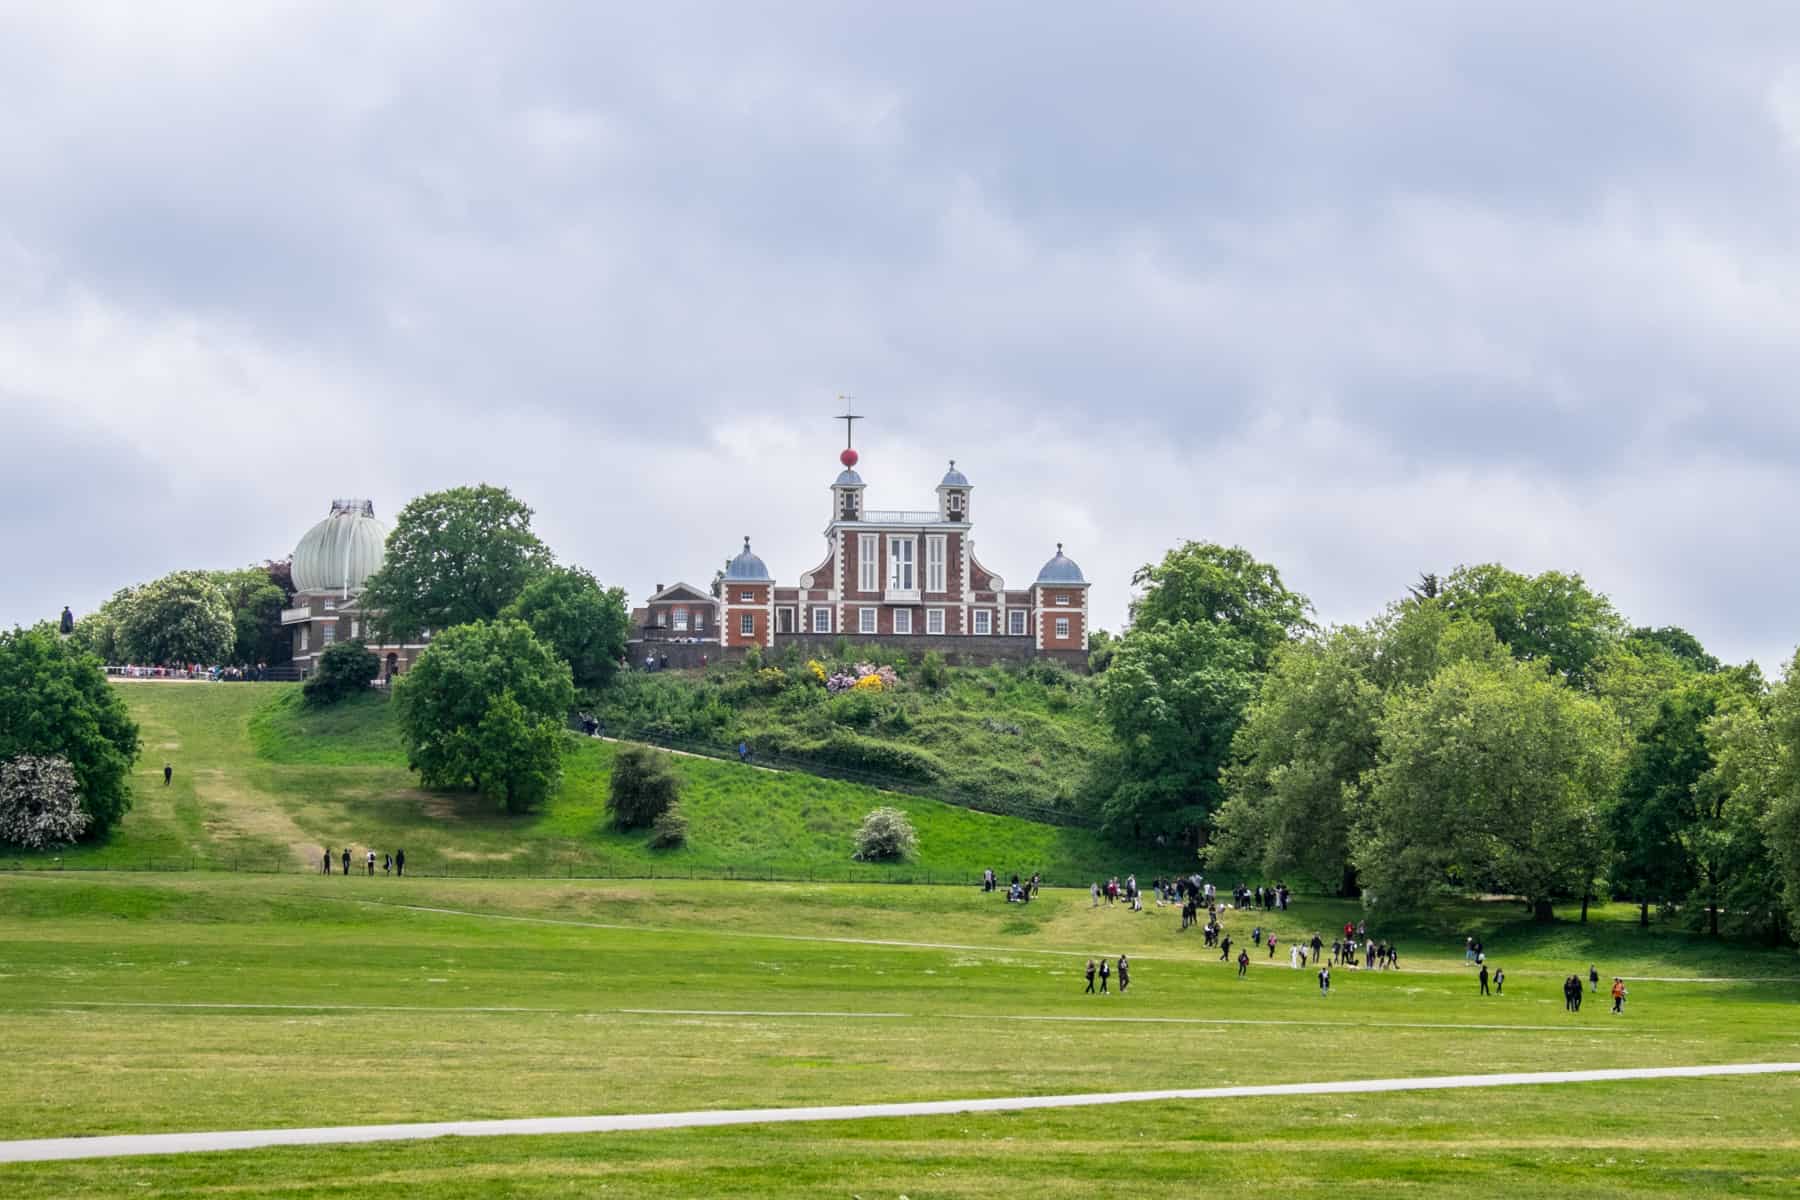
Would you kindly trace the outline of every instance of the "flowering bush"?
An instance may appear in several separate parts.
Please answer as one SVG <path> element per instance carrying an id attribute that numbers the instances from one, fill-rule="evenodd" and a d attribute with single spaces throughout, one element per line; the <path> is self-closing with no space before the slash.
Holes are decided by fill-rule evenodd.
<path id="1" fill-rule="evenodd" d="M 871 674 L 859 677 L 852 686 L 854 690 L 860 691 L 879 692 L 884 689 L 884 682 L 880 674 Z"/>
<path id="2" fill-rule="evenodd" d="M 823 664 L 816 660 L 809 660 L 806 667 L 818 683 L 823 684 L 827 683 L 828 674 Z"/>
<path id="3" fill-rule="evenodd" d="M 900 683 L 899 676 L 891 666 L 884 665 L 879 667 L 872 663 L 864 662 L 855 664 L 848 672 L 841 671 L 833 674 L 825 680 L 828 691 L 835 694 L 854 689 L 869 692 L 897 689 Z"/>
<path id="4" fill-rule="evenodd" d="M 896 808 L 885 806 L 874 809 L 867 814 L 857 834 L 857 851 L 853 857 L 860 861 L 881 861 L 908 858 L 917 849 L 917 835 L 907 816 Z"/>
<path id="5" fill-rule="evenodd" d="M 67 758 L 49 756 L 23 755 L 0 763 L 0 843 L 36 850 L 75 842 L 87 829 L 91 820 L 79 803 L 76 780 Z"/>

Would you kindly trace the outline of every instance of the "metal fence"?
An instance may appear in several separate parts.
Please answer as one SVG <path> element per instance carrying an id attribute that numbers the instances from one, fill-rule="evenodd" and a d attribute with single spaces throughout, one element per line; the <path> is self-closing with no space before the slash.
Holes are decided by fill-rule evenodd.
<path id="1" fill-rule="evenodd" d="M 807 757 L 752 749 L 747 758 L 741 756 L 735 745 L 706 742 L 676 737 L 650 727 L 616 727 L 609 725 L 601 729 L 600 736 L 653 745 L 681 753 L 785 771 L 791 771 L 860 784 L 880 790 L 934 800 L 977 811 L 1025 818 L 1036 822 L 1074 828 L 1097 829 L 1099 822 L 1090 815 L 1059 807 L 1029 803 L 929 781 L 917 780 L 855 768 Z M 571 727 L 581 732 L 580 719 L 571 719 Z"/>

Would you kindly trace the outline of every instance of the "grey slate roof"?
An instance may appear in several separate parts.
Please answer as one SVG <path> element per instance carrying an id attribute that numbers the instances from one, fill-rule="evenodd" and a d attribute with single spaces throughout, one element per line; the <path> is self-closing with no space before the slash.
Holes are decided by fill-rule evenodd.
<path id="1" fill-rule="evenodd" d="M 939 486 L 944 487 L 968 487 L 972 486 L 966 476 L 956 468 L 955 460 L 951 459 L 949 464 L 949 468 Z"/>
<path id="2" fill-rule="evenodd" d="M 863 481 L 855 470 L 846 467 L 840 474 L 835 481 L 833 486 L 864 486 Z"/>
<path id="3" fill-rule="evenodd" d="M 1056 555 L 1044 564 L 1037 576 L 1036 582 L 1040 584 L 1085 584 L 1086 581 L 1078 565 L 1063 553 L 1062 543 L 1058 543 Z"/>
<path id="4" fill-rule="evenodd" d="M 744 549 L 739 555 L 730 560 L 723 579 L 728 582 L 774 582 L 763 561 L 751 551 L 749 536 L 744 538 Z"/>

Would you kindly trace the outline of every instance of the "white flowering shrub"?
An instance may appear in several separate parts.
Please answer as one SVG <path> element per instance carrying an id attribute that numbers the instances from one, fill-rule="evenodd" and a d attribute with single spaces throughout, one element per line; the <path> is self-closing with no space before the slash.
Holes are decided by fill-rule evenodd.
<path id="1" fill-rule="evenodd" d="M 917 835 L 907 816 L 896 808 L 884 806 L 875 809 L 867 814 L 856 836 L 857 849 L 854 858 L 860 861 L 880 861 L 908 858 L 917 848 Z"/>
<path id="2" fill-rule="evenodd" d="M 80 805 L 75 776 L 68 760 L 61 757 L 22 755 L 0 763 L 0 843 L 35 850 L 74 843 L 89 827 L 89 817 Z"/>

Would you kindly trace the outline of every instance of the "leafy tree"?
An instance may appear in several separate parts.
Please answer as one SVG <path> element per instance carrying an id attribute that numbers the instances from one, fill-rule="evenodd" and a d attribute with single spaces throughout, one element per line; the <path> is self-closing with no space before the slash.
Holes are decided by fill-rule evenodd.
<path id="1" fill-rule="evenodd" d="M 949 685 L 949 672 L 942 654 L 933 649 L 924 655 L 920 666 L 919 681 L 928 691 L 939 692 Z"/>
<path id="2" fill-rule="evenodd" d="M 883 806 L 870 811 L 866 816 L 856 835 L 856 852 L 852 857 L 859 861 L 885 861 L 905 859 L 917 851 L 917 834 L 905 812 L 890 806 Z"/>
<path id="3" fill-rule="evenodd" d="M 1324 636 L 1295 642 L 1279 654 L 1233 741 L 1233 762 L 1223 775 L 1227 799 L 1218 812 L 1207 862 L 1243 864 L 1277 876 L 1298 868 L 1321 880 L 1337 880 L 1342 894 L 1353 894 L 1357 883 L 1349 845 L 1350 818 L 1364 794 L 1378 755 L 1380 724 L 1389 695 L 1425 684 L 1447 664 L 1465 660 L 1502 664 L 1508 657 L 1484 623 L 1454 620 L 1430 600 L 1397 604 L 1366 627 L 1337 628 Z"/>
<path id="4" fill-rule="evenodd" d="M 1665 626 L 1659 628 L 1639 627 L 1632 630 L 1624 639 L 1628 648 L 1657 647 L 1669 653 L 1686 665 L 1690 670 L 1707 673 L 1715 673 L 1722 669 L 1721 661 L 1706 651 L 1699 639 L 1684 629 L 1676 626 Z"/>
<path id="5" fill-rule="evenodd" d="M 1596 662 L 1591 690 L 1618 713 L 1628 732 L 1634 737 L 1643 734 L 1659 718 L 1664 700 L 1684 687 L 1694 675 L 1692 667 L 1658 643 L 1625 641 L 1607 649 Z"/>
<path id="6" fill-rule="evenodd" d="M 1760 772 L 1756 782 L 1766 801 L 1762 804 L 1761 829 L 1776 880 L 1768 893 L 1784 902 L 1789 929 L 1800 928 L 1800 652 L 1789 663 L 1784 682 L 1767 699 L 1766 746 L 1758 755 Z"/>
<path id="7" fill-rule="evenodd" d="M 1190 541 L 1167 553 L 1160 563 L 1143 565 L 1133 576 L 1133 586 L 1143 589 L 1132 606 L 1132 630 L 1182 622 L 1225 627 L 1251 647 L 1254 669 L 1264 670 L 1276 649 L 1292 638 L 1311 629 L 1309 600 L 1285 587 L 1276 568 L 1253 558 L 1244 548 Z"/>
<path id="8" fill-rule="evenodd" d="M 314 707 L 329 706 L 363 693 L 380 672 L 380 661 L 360 639 L 330 644 L 320 657 L 317 668 L 302 686 L 303 702 Z"/>
<path id="9" fill-rule="evenodd" d="M 76 646 L 100 659 L 103 664 L 119 664 L 127 661 L 119 637 L 119 629 L 125 613 L 137 594 L 138 588 L 125 588 L 118 591 L 98 609 L 79 618 L 70 639 Z"/>
<path id="10" fill-rule="evenodd" d="M 281 625 L 281 612 L 287 605 L 291 595 L 272 580 L 266 568 L 253 566 L 234 570 L 209 572 L 210 577 L 220 588 L 230 612 L 234 634 L 231 661 L 241 665 L 286 662 L 291 656 L 289 636 Z"/>
<path id="11" fill-rule="evenodd" d="M 199 571 L 176 571 L 140 588 L 123 609 L 118 630 L 119 648 L 128 660 L 144 663 L 171 664 L 186 663 L 219 664 L 230 660 L 236 636 L 229 604 L 223 591 L 207 573 Z"/>
<path id="12" fill-rule="evenodd" d="M 546 800 L 561 781 L 561 726 L 554 720 L 533 720 L 510 692 L 502 692 L 491 701 L 471 737 L 474 759 L 471 774 L 479 790 L 509 813 L 524 813 Z"/>
<path id="13" fill-rule="evenodd" d="M 1096 629 L 1089 634 L 1088 661 L 1090 674 L 1099 675 L 1105 672 L 1110 666 L 1117 651 L 1120 639 L 1115 635 L 1104 629 Z"/>
<path id="14" fill-rule="evenodd" d="M 668 754 L 640 745 L 621 747 L 614 757 L 608 803 L 614 826 L 622 831 L 652 825 L 678 804 L 681 783 Z"/>
<path id="15" fill-rule="evenodd" d="M 625 653 L 629 628 L 629 615 L 623 589 L 603 589 L 589 572 L 576 567 L 552 568 L 525 585 L 517 599 L 504 610 L 503 616 L 521 620 L 570 664 L 576 687 L 601 688 L 611 681 Z"/>
<path id="16" fill-rule="evenodd" d="M 569 667 L 519 620 L 458 625 L 441 633 L 394 686 L 398 722 L 408 746 L 409 767 L 419 772 L 424 787 L 442 789 L 468 788 L 502 798 L 534 794 L 528 776 L 559 772 L 555 741 L 575 700 Z M 507 754 L 533 755 L 532 762 L 503 770 L 500 778 L 489 778 Z"/>
<path id="17" fill-rule="evenodd" d="M 375 621 L 384 639 L 411 640 L 427 629 L 438 630 L 472 622 L 493 620 L 522 593 L 528 581 L 553 565 L 550 552 L 530 529 L 531 509 L 503 488 L 482 484 L 427 494 L 410 501 L 400 512 L 387 542 L 383 567 L 366 582 L 361 602 L 365 610 L 382 614 Z"/>
<path id="18" fill-rule="evenodd" d="M 1257 687 L 1255 648 L 1226 624 L 1184 621 L 1135 628 L 1123 640 L 1112 665 L 1098 685 L 1099 706 L 1119 746 L 1118 775 L 1101 806 L 1106 825 L 1118 832 L 1188 836 L 1203 827 L 1222 799 L 1219 773 L 1227 759 L 1239 722 Z"/>
<path id="19" fill-rule="evenodd" d="M 1791 720 L 1791 680 L 1772 694 L 1745 699 L 1728 696 L 1705 729 L 1714 766 L 1694 787 L 1694 803 L 1678 835 L 1692 866 L 1694 885 L 1683 899 L 1683 910 L 1696 920 L 1703 919 L 1710 934 L 1743 929 L 1778 938 L 1786 928 L 1782 860 L 1788 849 L 1767 836 L 1785 798 L 1792 795 L 1794 782 L 1791 743 L 1783 731 Z"/>
<path id="20" fill-rule="evenodd" d="M 1624 635 L 1624 624 L 1607 597 L 1590 589 L 1580 575 L 1551 571 L 1529 577 L 1492 563 L 1458 567 L 1444 583 L 1440 601 L 1453 615 L 1483 620 L 1520 661 L 1545 662 L 1577 688 L 1590 688 L 1599 658 Z"/>
<path id="21" fill-rule="evenodd" d="M 22 755 L 0 762 L 0 844 L 10 844 L 32 851 L 75 843 L 87 829 L 90 820 L 81 807 L 76 780 L 69 761 L 59 756 Z"/>
<path id="22" fill-rule="evenodd" d="M 1416 602 L 1425 602 L 1435 600 L 1442 594 L 1442 580 L 1436 573 L 1421 573 L 1416 584 L 1408 585 L 1408 592 Z"/>
<path id="23" fill-rule="evenodd" d="M 139 733 L 119 695 L 106 681 L 100 660 L 58 636 L 49 624 L 32 629 L 0 632 L 0 761 L 27 755 L 61 757 L 70 763 L 90 834 L 105 834 L 130 807 L 129 773 L 140 751 Z"/>
<path id="24" fill-rule="evenodd" d="M 1380 723 L 1380 760 L 1357 818 L 1351 846 L 1360 874 L 1379 902 L 1404 908 L 1454 881 L 1462 889 L 1522 895 L 1540 921 L 1549 921 L 1554 897 L 1586 893 L 1601 857 L 1600 803 L 1614 790 L 1620 745 L 1616 719 L 1600 702 L 1581 696 L 1532 665 L 1471 662 L 1451 664 L 1423 687 L 1394 694 Z"/>
<path id="25" fill-rule="evenodd" d="M 1715 766 L 1705 729 L 1717 711 L 1719 698 L 1716 688 L 1681 687 L 1661 702 L 1656 719 L 1638 736 L 1627 759 L 1619 795 L 1607 814 L 1615 862 L 1612 874 L 1614 887 L 1640 904 L 1640 925 L 1647 925 L 1650 904 L 1674 904 L 1695 886 L 1694 868 L 1681 837 L 1696 813 L 1698 784 Z"/>

